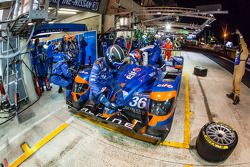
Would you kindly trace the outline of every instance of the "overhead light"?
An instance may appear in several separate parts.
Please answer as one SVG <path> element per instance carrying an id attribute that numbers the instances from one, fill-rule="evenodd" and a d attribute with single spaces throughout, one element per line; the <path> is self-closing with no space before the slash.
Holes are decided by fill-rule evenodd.
<path id="1" fill-rule="evenodd" d="M 72 14 L 77 14 L 77 12 L 69 11 L 60 11 L 59 9 L 58 13 L 61 14 L 69 14 L 74 15 Z"/>
<path id="2" fill-rule="evenodd" d="M 79 12 L 79 10 L 70 9 L 66 8 L 60 8 L 59 11 L 66 11 L 75 12 Z"/>
<path id="3" fill-rule="evenodd" d="M 53 22 L 55 21 L 51 21 L 47 23 L 52 24 L 55 23 Z"/>
<path id="4" fill-rule="evenodd" d="M 31 22 L 29 23 L 27 24 L 29 25 L 33 25 L 35 24 Z"/>
<path id="5" fill-rule="evenodd" d="M 223 34 L 224 39 L 225 38 L 227 37 L 227 33 L 225 31 Z"/>
<path id="6" fill-rule="evenodd" d="M 58 34 L 63 32 L 49 32 L 47 33 L 40 33 L 35 36 L 40 36 L 54 34 Z"/>
<path id="7" fill-rule="evenodd" d="M 167 23 L 165 27 L 167 29 L 165 30 L 170 30 L 171 28 L 171 24 L 169 23 Z"/>

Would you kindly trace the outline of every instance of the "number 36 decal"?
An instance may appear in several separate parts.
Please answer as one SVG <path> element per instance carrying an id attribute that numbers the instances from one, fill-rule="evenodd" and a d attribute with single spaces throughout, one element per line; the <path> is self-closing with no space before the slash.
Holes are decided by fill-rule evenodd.
<path id="1" fill-rule="evenodd" d="M 143 97 L 141 98 L 137 96 L 136 96 L 134 97 L 133 97 L 131 102 L 128 104 L 132 107 L 136 107 L 141 109 L 146 107 L 147 102 L 147 98 Z"/>

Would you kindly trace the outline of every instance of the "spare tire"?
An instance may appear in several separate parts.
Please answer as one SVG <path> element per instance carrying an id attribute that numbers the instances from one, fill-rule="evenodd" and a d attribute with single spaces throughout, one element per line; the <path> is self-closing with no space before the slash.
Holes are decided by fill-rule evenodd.
<path id="1" fill-rule="evenodd" d="M 195 66 L 194 68 L 194 72 L 193 72 L 195 75 L 204 77 L 207 76 L 207 71 L 209 70 L 201 66 Z"/>
<path id="2" fill-rule="evenodd" d="M 238 142 L 238 136 L 236 132 L 229 126 L 225 124 L 221 123 L 210 122 L 203 126 L 196 141 L 196 149 L 199 155 L 205 160 L 212 162 L 218 162 L 226 160 L 230 155 L 232 153 Z"/>

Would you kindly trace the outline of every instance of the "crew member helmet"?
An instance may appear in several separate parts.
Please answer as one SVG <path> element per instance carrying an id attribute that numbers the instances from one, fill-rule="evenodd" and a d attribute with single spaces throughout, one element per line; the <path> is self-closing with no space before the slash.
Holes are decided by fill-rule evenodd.
<path id="1" fill-rule="evenodd" d="M 105 60 L 108 66 L 118 68 L 124 63 L 124 55 L 125 55 L 123 50 L 119 45 L 113 44 L 115 45 L 110 46 L 105 53 Z"/>
<path id="2" fill-rule="evenodd" d="M 141 55 L 139 51 L 140 50 L 134 50 L 129 54 L 130 56 L 130 60 L 131 64 L 135 64 L 140 65 L 141 59 Z"/>

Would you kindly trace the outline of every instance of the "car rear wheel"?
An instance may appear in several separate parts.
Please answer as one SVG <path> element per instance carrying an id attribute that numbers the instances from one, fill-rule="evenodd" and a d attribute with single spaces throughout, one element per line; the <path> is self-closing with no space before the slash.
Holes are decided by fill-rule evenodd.
<path id="1" fill-rule="evenodd" d="M 208 69 L 204 67 L 200 66 L 195 66 L 194 68 L 194 72 L 193 72 L 195 75 L 204 77 L 207 76 Z"/>
<path id="2" fill-rule="evenodd" d="M 218 162 L 226 160 L 230 155 L 232 153 L 238 142 L 238 136 L 236 132 L 229 126 L 225 124 L 221 123 L 210 122 L 203 126 L 196 141 L 196 148 L 199 155 L 205 160 L 212 162 Z"/>

